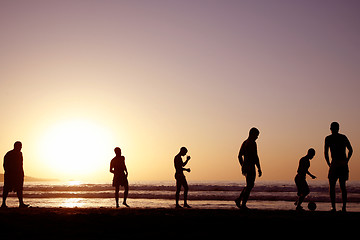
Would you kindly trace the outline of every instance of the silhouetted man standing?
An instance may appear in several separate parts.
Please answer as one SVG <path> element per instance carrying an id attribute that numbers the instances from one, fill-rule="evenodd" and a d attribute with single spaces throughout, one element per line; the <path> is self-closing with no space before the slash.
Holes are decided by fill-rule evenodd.
<path id="1" fill-rule="evenodd" d="M 23 185 L 24 179 L 23 160 L 23 156 L 21 151 L 22 147 L 22 143 L 18 141 L 14 143 L 14 149 L 6 153 L 4 157 L 4 161 L 3 165 L 5 173 L 4 178 L 3 197 L 2 208 L 7 208 L 6 204 L 6 200 L 9 192 L 13 191 L 17 193 L 17 196 L 19 200 L 19 208 L 26 208 L 30 205 L 24 204 L 23 199 Z"/>
<path id="2" fill-rule="evenodd" d="M 115 194 L 116 208 L 119 208 L 119 194 L 120 186 L 124 186 L 124 196 L 123 205 L 127 207 L 129 207 L 129 205 L 127 205 L 127 198 L 129 189 L 127 176 L 128 178 L 128 173 L 127 168 L 125 164 L 125 158 L 126 157 L 122 156 L 121 150 L 118 146 L 114 150 L 114 151 L 116 155 L 111 161 L 110 166 L 110 172 L 114 174 L 112 186 L 115 187 Z"/>
<path id="3" fill-rule="evenodd" d="M 332 122 L 330 126 L 331 134 L 325 138 L 325 158 L 327 163 L 329 167 L 329 171 L 328 175 L 330 188 L 330 195 L 332 207 L 332 211 L 336 211 L 335 200 L 335 188 L 337 180 L 339 179 L 340 186 L 342 194 L 342 200 L 343 204 L 342 211 L 346 211 L 347 196 L 346 183 L 349 177 L 349 172 L 348 163 L 352 155 L 353 151 L 352 147 L 348 139 L 345 135 L 339 133 L 339 124 L 336 122 Z M 332 162 L 330 162 L 328 152 L 330 148 Z M 346 149 L 348 149 L 348 153 L 346 156 Z"/>
<path id="4" fill-rule="evenodd" d="M 259 158 L 257 152 L 257 145 L 255 141 L 258 137 L 260 132 L 257 128 L 251 128 L 249 132 L 249 136 L 247 140 L 244 141 L 240 149 L 238 157 L 239 162 L 242 168 L 242 173 L 246 178 L 246 187 L 242 191 L 239 197 L 235 200 L 236 206 L 243 210 L 248 210 L 246 204 L 249 197 L 251 191 L 254 186 L 256 176 L 256 172 L 255 165 L 257 168 L 259 177 L 261 177 L 262 173 L 260 165 Z M 242 206 L 240 204 L 242 200 Z"/>
<path id="5" fill-rule="evenodd" d="M 188 162 L 190 160 L 190 156 L 187 156 L 187 158 L 185 162 L 182 161 L 182 156 L 186 155 L 188 151 L 186 147 L 181 147 L 180 151 L 174 158 L 174 164 L 176 172 L 175 174 L 176 184 L 176 208 L 182 208 L 179 204 L 179 197 L 182 185 L 184 188 L 184 207 L 189 208 L 191 208 L 187 203 L 188 186 L 186 178 L 183 172 L 184 171 L 190 172 L 190 168 L 184 168 L 184 167 Z"/>

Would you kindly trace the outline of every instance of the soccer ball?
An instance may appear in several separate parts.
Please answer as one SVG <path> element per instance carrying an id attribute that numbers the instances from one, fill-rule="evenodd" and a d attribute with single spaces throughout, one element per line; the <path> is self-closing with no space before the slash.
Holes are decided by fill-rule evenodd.
<path id="1" fill-rule="evenodd" d="M 315 210 L 317 206 L 315 202 L 314 201 L 310 201 L 308 204 L 308 208 L 310 211 L 314 211 Z"/>

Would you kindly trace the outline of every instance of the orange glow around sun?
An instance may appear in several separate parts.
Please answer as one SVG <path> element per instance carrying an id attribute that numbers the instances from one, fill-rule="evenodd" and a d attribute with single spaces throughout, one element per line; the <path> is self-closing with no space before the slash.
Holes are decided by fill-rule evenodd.
<path id="1" fill-rule="evenodd" d="M 71 178 L 75 179 L 92 174 L 103 167 L 111 148 L 113 147 L 112 137 L 109 131 L 94 123 L 86 120 L 78 119 L 58 123 L 49 128 L 44 135 L 40 143 L 40 147 L 39 152 L 47 169 L 50 169 L 56 173 L 59 177 Z"/>

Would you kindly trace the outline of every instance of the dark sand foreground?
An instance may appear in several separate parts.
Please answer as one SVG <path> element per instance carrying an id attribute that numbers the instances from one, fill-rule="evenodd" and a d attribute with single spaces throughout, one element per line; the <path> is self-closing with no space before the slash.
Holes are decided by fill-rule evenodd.
<path id="1" fill-rule="evenodd" d="M 12 237 L 19 239 L 97 239 L 122 238 L 126 236 L 163 238 L 178 237 L 192 238 L 199 237 L 216 237 L 220 236 L 225 239 L 256 237 L 310 237 L 308 236 L 335 237 L 357 236 L 357 225 L 360 221 L 360 213 L 353 213 L 307 212 L 255 210 L 244 212 L 238 210 L 196 209 L 124 209 L 110 209 L 106 208 L 96 209 L 34 208 L 24 209 L 0 209 L 0 231 L 1 237 Z"/>

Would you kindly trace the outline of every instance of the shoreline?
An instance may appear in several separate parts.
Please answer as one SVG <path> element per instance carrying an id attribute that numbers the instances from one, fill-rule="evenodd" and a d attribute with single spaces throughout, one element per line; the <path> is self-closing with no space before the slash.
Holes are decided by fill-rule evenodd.
<path id="1" fill-rule="evenodd" d="M 212 236 L 217 235 L 233 237 L 244 231 L 258 229 L 260 234 L 288 235 L 292 231 L 304 231 L 310 234 L 320 233 L 324 235 L 335 236 L 328 229 L 329 225 L 337 227 L 331 231 L 346 229 L 346 234 L 353 234 L 356 230 L 351 227 L 360 220 L 360 212 L 350 212 L 346 213 L 338 212 L 313 211 L 297 212 L 293 210 L 256 210 L 244 211 L 228 209 L 180 209 L 158 208 L 122 208 L 118 209 L 112 208 L 30 208 L 26 209 L 10 208 L 8 209 L 0 209 L 0 230 L 3 236 L 22 238 L 64 238 L 68 239 L 109 238 L 125 236 L 148 237 L 160 237 L 180 235 L 189 236 Z"/>

